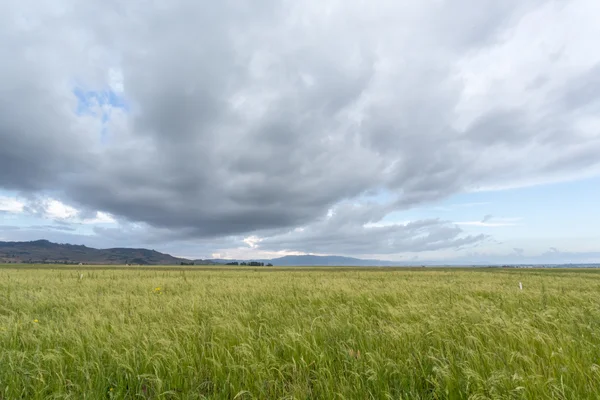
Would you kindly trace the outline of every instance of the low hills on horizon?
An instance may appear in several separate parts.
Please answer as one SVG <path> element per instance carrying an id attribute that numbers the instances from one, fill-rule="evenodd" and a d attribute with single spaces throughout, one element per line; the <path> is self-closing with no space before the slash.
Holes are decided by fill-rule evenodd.
<path id="1" fill-rule="evenodd" d="M 291 255 L 270 259 L 199 259 L 193 260 L 142 248 L 118 248 L 98 249 L 81 245 L 54 243 L 47 240 L 36 240 L 34 241 L 20 242 L 0 241 L 0 263 L 61 264 L 131 265 L 224 265 L 234 263 L 246 263 L 255 262 L 277 266 L 354 266 L 358 267 L 429 266 L 533 266 L 600 267 L 600 264 L 587 262 L 582 263 L 561 261 L 549 263 L 533 259 L 528 260 L 524 259 L 519 262 L 504 260 L 506 262 L 490 262 L 484 259 L 467 263 L 456 260 L 449 260 L 445 263 L 438 261 L 417 260 L 391 261 L 372 259 L 364 259 L 332 255 L 321 256 L 317 255 Z"/>
<path id="2" fill-rule="evenodd" d="M 6 242 L 0 241 L 0 263 L 32 263 L 65 264 L 98 264 L 123 265 L 128 264 L 151 265 L 188 265 L 192 264 L 198 265 L 225 264 L 235 262 L 239 263 L 253 261 L 273 264 L 275 266 L 383 266 L 406 265 L 410 264 L 389 261 L 375 260 L 367 260 L 349 257 L 337 256 L 293 255 L 270 259 L 235 260 L 231 259 L 202 259 L 192 260 L 171 255 L 153 250 L 132 248 L 118 248 L 98 249 L 80 245 L 54 243 L 47 240 L 36 240 L 25 242 Z"/>

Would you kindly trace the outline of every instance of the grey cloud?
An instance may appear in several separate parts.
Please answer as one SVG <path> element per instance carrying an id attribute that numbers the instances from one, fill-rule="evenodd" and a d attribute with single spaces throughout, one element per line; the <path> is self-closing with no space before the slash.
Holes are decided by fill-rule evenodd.
<path id="1" fill-rule="evenodd" d="M 536 179 L 598 166 L 599 141 L 582 135 L 572 139 L 578 116 L 569 112 L 595 100 L 582 89 L 561 88 L 539 109 L 527 106 L 512 109 L 496 105 L 492 97 L 481 100 L 488 105 L 463 128 L 458 128 L 456 108 L 465 95 L 465 83 L 457 77 L 457 66 L 467 58 L 510 39 L 505 33 L 546 1 L 443 2 L 440 6 L 423 2 L 345 2 L 326 14 L 323 2 L 198 2 L 179 0 L 160 5 L 143 2 L 62 1 L 61 12 L 33 1 L 9 0 L 0 18 L 0 86 L 5 89 L 0 96 L 0 187 L 19 190 L 33 197 L 51 194 L 91 215 L 97 210 L 107 211 L 124 221 L 141 223 L 154 232 L 143 240 L 217 239 L 257 233 L 266 238 L 263 247 L 316 250 L 327 247 L 352 252 L 380 247 L 383 252 L 456 247 L 475 243 L 485 238 L 464 236 L 458 228 L 436 220 L 403 227 L 363 228 L 366 223 L 379 221 L 389 212 L 440 199 L 478 185 L 494 185 L 521 179 Z M 128 111 L 113 110 L 109 122 L 76 113 L 79 104 L 72 92 L 75 86 L 107 91 L 110 70 L 121 71 Z M 321 221 L 328 209 L 382 189 L 390 193 L 392 200 L 349 212 L 346 220 Z M 96 234 L 117 238 L 122 232 L 103 230 Z M 591 80 L 598 75 L 593 70 L 574 79 Z M 303 233 L 285 233 L 298 226 L 307 227 Z M 544 85 L 528 85 L 527 91 L 543 90 Z M 332 223 L 353 228 L 348 233 Z M 530 161 L 532 151 L 539 159 Z"/>
<path id="2" fill-rule="evenodd" d="M 549 80 L 547 76 L 542 75 L 538 75 L 528 84 L 526 88 L 529 90 L 535 91 L 535 90 L 539 89 L 548 83 Z"/>
<path id="3" fill-rule="evenodd" d="M 583 107 L 587 107 L 591 105 L 596 106 L 596 111 L 598 108 L 598 104 L 600 100 L 598 93 L 600 93 L 600 64 L 597 64 L 581 75 L 565 83 L 563 90 L 564 92 L 562 96 L 566 108 L 572 110 L 578 110 Z"/>
<path id="4" fill-rule="evenodd" d="M 512 146 L 521 145 L 531 139 L 528 131 L 532 126 L 532 122 L 527 120 L 527 117 L 523 111 L 517 110 L 495 110 L 484 115 L 473 123 L 466 131 L 466 135 L 471 141 L 488 146 L 492 146 L 498 144 L 502 144 Z"/>
<path id="5" fill-rule="evenodd" d="M 436 221 L 421 221 L 417 223 L 404 226 L 375 227 L 364 228 L 354 227 L 354 229 L 343 231 L 337 231 L 319 230 L 319 226 L 308 228 L 302 232 L 292 232 L 287 234 L 266 239 L 259 244 L 261 250 L 291 250 L 331 254 L 390 254 L 406 252 L 414 252 L 431 251 L 443 249 L 459 249 L 472 246 L 486 239 L 485 235 L 473 235 L 461 236 L 461 230 L 442 222 Z"/>
<path id="6" fill-rule="evenodd" d="M 436 219 L 415 221 L 405 224 L 383 225 L 371 224 L 381 219 L 377 212 L 377 206 L 344 204 L 335 208 L 331 215 L 302 229 L 297 229 L 281 234 L 265 238 L 259 244 L 260 249 L 267 250 L 294 250 L 306 252 L 316 252 L 332 254 L 389 254 L 413 251 L 418 252 L 452 248 L 458 249 L 475 245 L 487 239 L 487 235 L 465 235 L 459 227 L 448 222 Z"/>

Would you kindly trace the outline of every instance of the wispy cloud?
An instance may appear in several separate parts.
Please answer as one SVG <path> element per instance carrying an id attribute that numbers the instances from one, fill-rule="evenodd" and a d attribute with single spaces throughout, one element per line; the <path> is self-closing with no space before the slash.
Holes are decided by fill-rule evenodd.
<path id="1" fill-rule="evenodd" d="M 384 221 L 368 223 L 363 225 L 364 228 L 373 228 L 390 227 L 405 226 L 411 222 L 411 221 L 407 220 L 405 221 L 399 221 L 395 222 L 389 221 Z"/>
<path id="2" fill-rule="evenodd" d="M 489 205 L 492 203 L 490 202 L 467 202 L 465 203 L 459 203 L 442 206 L 438 206 L 430 208 L 436 211 L 452 211 L 458 209 L 479 207 Z"/>
<path id="3" fill-rule="evenodd" d="M 520 225 L 517 223 L 523 219 L 521 218 L 496 218 L 491 215 L 485 215 L 482 220 L 478 221 L 469 221 L 455 222 L 456 225 L 474 226 L 487 227 L 502 227 L 515 226 Z"/>

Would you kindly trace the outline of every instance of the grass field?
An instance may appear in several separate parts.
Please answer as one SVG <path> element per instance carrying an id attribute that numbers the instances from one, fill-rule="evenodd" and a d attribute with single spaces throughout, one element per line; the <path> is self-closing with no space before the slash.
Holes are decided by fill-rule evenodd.
<path id="1" fill-rule="evenodd" d="M 600 270 L 417 269 L 410 270 L 324 269 L 301 270 L 256 268 L 184 270 L 165 268 L 151 269 L 52 268 L 26 269 L 4 266 L 0 268 L 0 399 L 119 399 L 123 398 L 184 399 L 216 398 L 221 399 L 311 399 L 384 399 L 541 398 L 574 399 L 598 398 L 600 391 Z"/>

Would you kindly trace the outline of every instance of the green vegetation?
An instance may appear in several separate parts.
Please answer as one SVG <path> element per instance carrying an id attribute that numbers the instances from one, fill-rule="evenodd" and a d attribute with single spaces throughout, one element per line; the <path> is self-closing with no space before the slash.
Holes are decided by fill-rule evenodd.
<path id="1" fill-rule="evenodd" d="M 588 270 L 428 269 L 398 270 L 297 270 L 270 268 L 182 270 L 170 269 L 93 269 L 81 268 L 25 269 L 5 266 L 0 269 L 0 399 L 111 399 L 132 398 L 175 399 L 377 398 L 457 399 L 466 398 L 563 398 L 574 399 L 597 398 L 600 388 L 600 271 Z"/>

